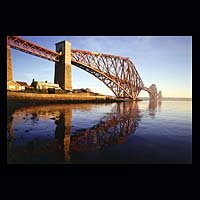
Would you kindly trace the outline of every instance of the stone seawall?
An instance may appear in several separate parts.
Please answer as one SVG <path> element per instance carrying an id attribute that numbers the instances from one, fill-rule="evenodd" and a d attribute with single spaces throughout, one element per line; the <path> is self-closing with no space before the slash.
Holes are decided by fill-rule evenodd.
<path id="1" fill-rule="evenodd" d="M 125 101 L 121 99 L 121 100 L 114 97 L 102 96 L 92 96 L 88 94 L 42 94 L 32 93 L 14 92 L 8 91 L 7 94 L 7 114 L 10 115 L 17 109 L 26 106 L 42 105 L 51 104 L 70 104 L 91 103 L 107 103 L 120 102 Z M 9 116 L 8 119 L 9 121 Z"/>
<path id="2" fill-rule="evenodd" d="M 8 91 L 7 94 L 7 101 L 18 101 L 22 103 L 29 103 L 33 104 L 40 103 L 67 103 L 92 102 L 116 102 L 117 100 L 117 99 L 113 97 L 101 96 L 92 96 L 88 94 L 46 94 L 30 93 L 16 92 L 12 92 Z"/>

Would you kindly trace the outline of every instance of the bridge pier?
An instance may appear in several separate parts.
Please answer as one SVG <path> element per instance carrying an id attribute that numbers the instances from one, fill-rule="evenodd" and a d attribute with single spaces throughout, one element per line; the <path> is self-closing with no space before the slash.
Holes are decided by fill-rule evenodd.
<path id="1" fill-rule="evenodd" d="M 60 86 L 61 87 L 66 90 L 72 91 L 72 84 L 71 75 L 72 77 L 71 70 L 71 43 L 67 41 L 61 41 L 63 42 L 56 43 L 56 51 L 58 52 L 62 52 L 62 54 L 60 57 L 60 61 L 55 63 L 55 70 L 54 83 L 58 83 Z"/>
<path id="2" fill-rule="evenodd" d="M 10 46 L 7 41 L 7 81 L 11 81 L 12 79 L 12 64 L 11 53 Z"/>

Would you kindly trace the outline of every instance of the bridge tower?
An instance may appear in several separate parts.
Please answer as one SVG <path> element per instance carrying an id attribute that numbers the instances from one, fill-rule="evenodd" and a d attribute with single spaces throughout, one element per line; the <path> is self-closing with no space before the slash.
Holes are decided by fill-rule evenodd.
<path id="1" fill-rule="evenodd" d="M 55 44 L 56 46 L 56 51 L 58 52 L 62 52 L 62 54 L 60 57 L 60 58 L 59 62 L 56 62 L 55 65 L 55 70 L 54 83 L 58 83 L 63 89 L 67 90 L 72 91 L 71 68 L 71 43 L 67 41 L 62 41 L 60 42 Z"/>
<path id="2" fill-rule="evenodd" d="M 7 41 L 7 81 L 13 80 L 12 79 L 12 64 L 11 53 L 10 46 Z"/>

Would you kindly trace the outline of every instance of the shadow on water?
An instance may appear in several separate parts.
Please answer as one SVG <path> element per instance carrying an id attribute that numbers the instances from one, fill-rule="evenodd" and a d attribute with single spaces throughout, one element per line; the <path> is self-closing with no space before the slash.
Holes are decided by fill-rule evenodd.
<path id="1" fill-rule="evenodd" d="M 141 118 L 140 112 L 137 102 L 125 102 L 121 103 L 115 103 L 111 110 L 100 117 L 97 123 L 87 128 L 79 128 L 75 130 L 72 130 L 72 117 L 74 110 L 90 111 L 92 109 L 91 104 L 80 104 L 72 105 L 74 104 L 62 105 L 47 105 L 21 108 L 13 112 L 13 114 L 8 116 L 7 129 L 7 162 L 10 163 L 71 163 L 71 156 L 73 153 L 93 151 L 98 151 L 114 144 L 120 144 L 124 143 L 129 135 L 134 134 L 135 131 Z M 16 123 L 21 124 L 28 121 L 31 126 L 36 126 L 41 120 L 54 121 L 54 137 L 49 139 L 48 137 L 50 130 L 43 130 L 45 139 L 41 139 L 41 136 L 33 137 L 26 141 L 24 138 L 28 137 L 32 129 L 25 130 L 26 134 L 22 133 L 20 138 L 15 137 L 15 131 L 14 127 Z M 149 102 L 149 114 L 154 117 L 157 106 L 156 102 Z M 88 116 L 86 111 L 86 116 L 84 120 L 87 120 L 93 116 Z M 14 118 L 18 120 L 18 122 L 13 123 Z M 36 132 L 31 134 L 33 135 L 37 133 Z"/>

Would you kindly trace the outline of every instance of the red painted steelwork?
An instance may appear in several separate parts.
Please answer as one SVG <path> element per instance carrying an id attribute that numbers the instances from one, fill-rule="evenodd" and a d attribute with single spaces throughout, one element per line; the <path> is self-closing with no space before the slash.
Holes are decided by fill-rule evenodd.
<path id="1" fill-rule="evenodd" d="M 11 47 L 19 50 L 36 56 L 41 57 L 48 60 L 53 61 L 59 62 L 59 58 L 61 54 L 61 53 L 56 52 L 43 47 L 26 40 L 17 36 L 7 36 L 7 44 L 11 46 Z"/>
<path id="2" fill-rule="evenodd" d="M 110 88 L 115 95 L 119 98 L 127 98 L 136 99 L 141 91 L 144 87 L 143 82 L 138 73 L 133 63 L 129 59 L 129 58 L 107 54 L 103 54 L 99 53 L 82 50 L 71 49 L 71 63 L 76 66 L 84 70 L 93 75 L 104 83 L 108 87 Z M 14 48 L 30 54 L 44 58 L 55 62 L 59 62 L 59 60 L 61 53 L 56 52 L 40 46 L 17 36 L 7 36 L 7 44 Z"/>
<path id="3" fill-rule="evenodd" d="M 129 98 L 136 99 L 144 85 L 133 63 L 127 58 L 105 54 L 101 54 L 93 52 L 86 51 L 80 50 L 71 50 L 71 58 L 72 64 L 77 66 L 93 75 L 104 83 L 108 87 L 109 87 L 118 98 Z"/>

